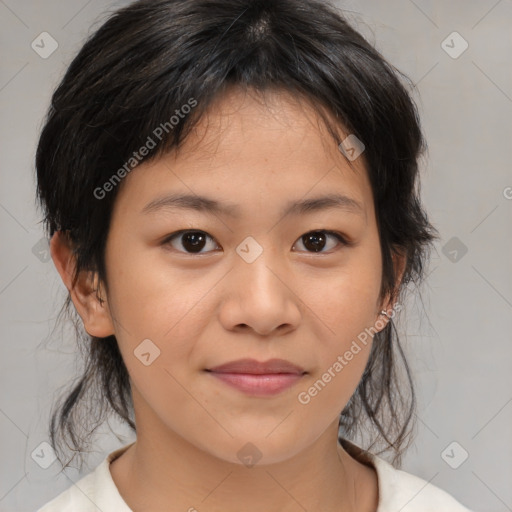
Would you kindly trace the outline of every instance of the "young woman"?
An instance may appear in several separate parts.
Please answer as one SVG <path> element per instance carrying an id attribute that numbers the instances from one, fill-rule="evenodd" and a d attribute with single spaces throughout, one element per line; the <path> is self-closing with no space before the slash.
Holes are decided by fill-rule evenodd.
<path id="1" fill-rule="evenodd" d="M 425 147 L 416 108 L 399 77 L 399 73 L 328 3 L 304 0 L 148 0 L 134 3 L 112 14 L 84 45 L 55 91 L 36 155 L 38 190 L 54 263 L 69 292 L 66 308 L 72 303 L 81 320 L 87 358 L 84 373 L 51 419 L 50 438 L 63 466 L 61 443 L 68 436 L 79 454 L 92 431 L 112 410 L 132 427 L 137 440 L 109 454 L 97 468 L 38 511 L 177 511 L 468 512 L 465 507 L 440 488 L 396 468 L 411 438 L 415 402 L 412 381 L 393 323 L 409 281 L 420 284 L 436 230 L 429 222 L 418 197 L 418 159 Z M 363 449 L 353 441 L 359 432 L 373 432 L 373 443 Z M 393 454 L 392 464 L 370 449 L 377 445 Z"/>

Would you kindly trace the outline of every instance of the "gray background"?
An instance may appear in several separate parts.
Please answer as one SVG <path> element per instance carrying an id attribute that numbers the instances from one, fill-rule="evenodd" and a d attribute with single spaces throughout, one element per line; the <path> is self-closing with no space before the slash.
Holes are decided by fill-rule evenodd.
<path id="1" fill-rule="evenodd" d="M 422 196 L 426 208 L 443 238 L 433 254 L 428 279 L 420 295 L 410 297 L 406 322 L 399 327 L 419 388 L 417 440 L 406 456 L 403 468 L 443 488 L 475 511 L 497 512 L 512 511 L 512 334 L 512 167 L 512 1 L 371 0 L 338 2 L 353 23 L 394 65 L 411 77 L 419 90 L 415 92 L 430 150 L 422 165 Z M 68 487 L 75 480 L 95 467 L 108 452 L 131 440 L 127 430 L 112 420 L 111 425 L 122 436 L 120 441 L 104 427 L 82 473 L 70 470 L 57 478 L 58 462 L 43 470 L 32 457 L 47 439 L 47 423 L 51 401 L 77 371 L 72 329 L 50 333 L 57 313 L 65 297 L 65 289 L 45 249 L 39 214 L 35 207 L 34 155 L 38 134 L 53 89 L 87 34 L 100 25 L 106 11 L 128 3 L 101 0 L 35 1 L 0 0 L 0 102 L 1 106 L 0 215 L 1 240 L 0 251 L 0 385 L 0 512 L 32 511 Z M 33 40 L 45 30 L 59 43 L 56 51 L 44 60 L 30 47 Z M 443 49 L 442 42 L 455 30 L 468 42 L 469 48 L 455 59 Z M 451 38 L 446 42 L 454 53 L 462 49 L 460 40 Z M 465 449 L 470 457 L 456 469 L 449 466 L 461 463 Z"/>

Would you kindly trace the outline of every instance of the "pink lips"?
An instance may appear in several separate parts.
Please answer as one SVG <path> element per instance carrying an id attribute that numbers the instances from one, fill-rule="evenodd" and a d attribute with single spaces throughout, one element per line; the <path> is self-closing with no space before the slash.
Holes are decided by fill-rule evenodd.
<path id="1" fill-rule="evenodd" d="M 264 396 L 273 395 L 281 392 L 295 384 L 307 372 L 300 367 L 282 359 L 273 359 L 263 362 L 252 359 L 242 359 L 223 364 L 206 370 L 213 376 L 226 383 L 248 394 L 258 396 Z"/>

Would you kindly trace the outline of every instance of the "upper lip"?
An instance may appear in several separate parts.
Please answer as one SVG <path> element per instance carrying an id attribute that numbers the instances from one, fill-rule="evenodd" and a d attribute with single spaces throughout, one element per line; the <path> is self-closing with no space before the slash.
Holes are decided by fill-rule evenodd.
<path id="1" fill-rule="evenodd" d="M 253 374 L 275 374 L 279 373 L 298 374 L 306 373 L 304 369 L 284 359 L 276 359 L 276 358 L 261 362 L 254 359 L 245 358 L 233 361 L 207 369 L 207 371 L 211 371 L 219 373 L 230 373 Z"/>

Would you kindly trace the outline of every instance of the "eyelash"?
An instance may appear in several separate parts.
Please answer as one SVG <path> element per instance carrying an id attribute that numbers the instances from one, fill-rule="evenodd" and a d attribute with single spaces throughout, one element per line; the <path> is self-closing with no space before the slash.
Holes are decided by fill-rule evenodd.
<path id="1" fill-rule="evenodd" d="M 306 235 L 317 233 L 323 233 L 331 236 L 337 239 L 342 246 L 350 246 L 351 244 L 342 234 L 335 231 L 318 229 L 304 233 L 296 240 L 300 241 Z M 204 235 L 211 240 L 215 241 L 214 238 L 204 231 L 198 230 L 188 229 L 178 231 L 168 236 L 162 243 L 162 245 L 171 245 L 172 241 L 182 235 L 189 233 L 199 233 Z M 199 252 L 196 253 L 178 250 L 176 251 L 189 255 L 196 255 L 207 254 L 213 251 Z M 301 251 L 311 254 L 329 254 L 334 250 L 332 249 L 328 251 L 312 252 L 314 251 Z"/>

